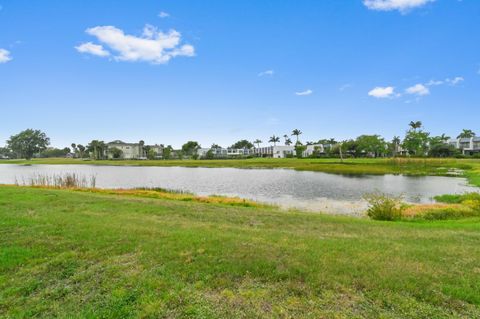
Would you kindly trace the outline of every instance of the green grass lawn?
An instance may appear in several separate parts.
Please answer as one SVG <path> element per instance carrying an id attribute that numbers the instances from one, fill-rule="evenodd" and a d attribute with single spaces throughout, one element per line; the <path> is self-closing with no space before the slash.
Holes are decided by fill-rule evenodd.
<path id="1" fill-rule="evenodd" d="M 434 222 L 383 222 L 296 212 L 285 212 L 270 208 L 240 207 L 173 200 L 144 198 L 72 191 L 5 186 L 0 186 L 0 317 L 5 318 L 249 318 L 480 318 L 480 219 Z"/>
<path id="2" fill-rule="evenodd" d="M 129 166 L 173 166 L 196 167 L 224 167 L 247 168 L 289 168 L 299 170 L 318 171 L 330 173 L 351 174 L 397 174 L 420 175 L 447 175 L 450 169 L 458 169 L 465 170 L 465 175 L 473 185 L 480 186 L 480 159 L 435 159 L 431 158 L 425 159 L 412 158 L 372 159 L 368 158 L 348 159 L 342 162 L 338 159 L 278 159 L 266 158 L 219 160 L 125 160 L 105 160 L 101 161 L 76 159 L 54 158 L 36 159 L 30 161 L 22 160 L 0 160 L 0 164 L 4 163 L 17 164 L 79 164 L 102 165 Z"/>

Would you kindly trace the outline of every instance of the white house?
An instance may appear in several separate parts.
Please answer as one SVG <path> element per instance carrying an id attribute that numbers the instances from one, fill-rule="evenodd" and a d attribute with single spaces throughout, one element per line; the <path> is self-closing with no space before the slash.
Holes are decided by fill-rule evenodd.
<path id="1" fill-rule="evenodd" d="M 470 138 L 466 138 L 452 139 L 448 141 L 448 144 L 454 146 L 456 149 L 461 150 L 464 155 L 468 154 L 472 154 L 480 152 L 480 137 L 472 137 Z"/>
<path id="2" fill-rule="evenodd" d="M 260 157 L 286 158 L 287 157 L 295 157 L 296 153 L 295 146 L 291 145 L 281 145 L 277 146 L 269 146 L 265 147 L 255 148 L 255 154 Z M 324 153 L 325 149 L 324 145 L 320 144 L 313 144 L 311 145 L 306 145 L 306 149 L 302 154 L 303 157 L 309 157 L 317 153 Z"/>
<path id="3" fill-rule="evenodd" d="M 246 156 L 254 154 L 254 153 L 253 149 L 249 149 L 247 148 L 243 149 L 223 148 L 201 148 L 197 150 L 197 153 L 199 157 L 206 157 L 208 152 L 212 151 L 214 157 L 216 158 L 220 158 L 237 157 Z"/>
<path id="4" fill-rule="evenodd" d="M 155 158 L 161 158 L 163 153 L 163 146 L 158 144 L 148 146 L 143 144 L 143 146 L 139 143 L 126 143 L 119 140 L 115 140 L 107 144 L 107 155 L 108 159 L 113 159 L 115 158 L 113 150 L 117 149 L 121 151 L 119 159 L 146 159 L 148 154 L 147 155 L 147 150 L 150 149 L 155 153 Z"/>

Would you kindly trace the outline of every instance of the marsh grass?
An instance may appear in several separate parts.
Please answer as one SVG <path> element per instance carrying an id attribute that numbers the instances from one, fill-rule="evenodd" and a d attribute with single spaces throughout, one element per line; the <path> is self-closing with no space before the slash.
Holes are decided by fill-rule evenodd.
<path id="1" fill-rule="evenodd" d="M 21 179 L 15 178 L 15 185 L 20 186 L 42 187 L 59 188 L 96 188 L 96 175 L 86 176 L 81 174 L 71 173 L 65 173 L 63 174 L 35 174 L 27 178 L 23 177 Z"/>

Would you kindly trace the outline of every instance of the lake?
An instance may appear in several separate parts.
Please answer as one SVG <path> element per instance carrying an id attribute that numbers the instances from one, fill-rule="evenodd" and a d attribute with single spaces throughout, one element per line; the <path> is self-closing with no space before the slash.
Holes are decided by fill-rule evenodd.
<path id="1" fill-rule="evenodd" d="M 266 203 L 275 204 L 285 208 L 297 208 L 305 210 L 354 215 L 363 213 L 367 204 L 361 199 L 364 194 L 379 191 L 394 195 L 404 194 L 406 202 L 423 203 L 433 202 L 432 197 L 438 195 L 478 191 L 480 189 L 467 185 L 466 179 L 455 177 L 424 176 L 418 177 L 398 175 L 343 175 L 285 169 L 257 169 L 211 168 L 161 167 L 113 166 L 77 165 L 21 165 L 1 164 L 0 169 L 0 184 L 13 184 L 17 180 L 21 182 L 36 174 L 48 175 L 70 173 L 76 173 L 87 177 L 96 176 L 96 186 L 100 188 L 124 188 L 155 187 L 192 192 L 199 195 L 217 195 L 234 196 Z"/>

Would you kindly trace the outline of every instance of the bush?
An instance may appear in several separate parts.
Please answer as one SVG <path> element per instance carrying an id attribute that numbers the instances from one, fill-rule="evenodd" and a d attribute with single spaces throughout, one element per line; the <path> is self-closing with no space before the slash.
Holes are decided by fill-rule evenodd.
<path id="1" fill-rule="evenodd" d="M 367 211 L 367 215 L 371 218 L 375 220 L 379 220 L 390 221 L 398 220 L 402 218 L 406 205 L 403 201 L 403 196 L 396 197 L 381 193 L 374 194 L 369 194 L 363 197 L 368 202 L 369 206 Z"/>

